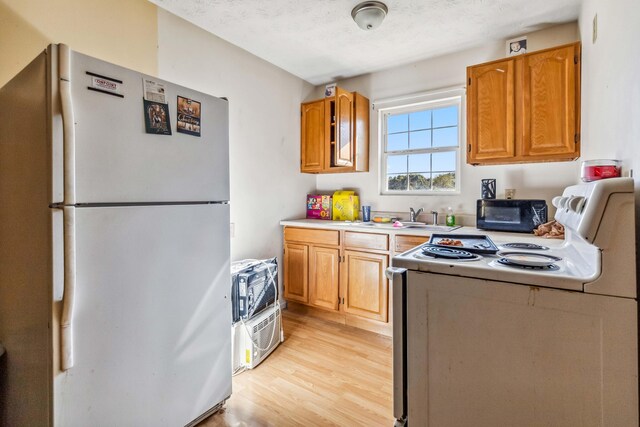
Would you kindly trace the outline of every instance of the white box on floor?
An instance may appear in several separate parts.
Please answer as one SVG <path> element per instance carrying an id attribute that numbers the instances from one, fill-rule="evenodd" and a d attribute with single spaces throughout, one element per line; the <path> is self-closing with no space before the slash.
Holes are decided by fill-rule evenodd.
<path id="1" fill-rule="evenodd" d="M 279 306 L 274 306 L 266 309 L 253 318 L 244 322 L 237 322 L 232 326 L 233 352 L 232 358 L 234 372 L 243 367 L 245 368 L 252 369 L 262 362 L 283 340 L 283 336 L 281 326 L 281 312 Z"/>

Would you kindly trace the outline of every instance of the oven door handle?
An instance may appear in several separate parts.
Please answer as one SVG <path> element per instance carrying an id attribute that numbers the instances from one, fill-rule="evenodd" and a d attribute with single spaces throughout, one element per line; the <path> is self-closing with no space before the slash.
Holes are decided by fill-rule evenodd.
<path id="1" fill-rule="evenodd" d="M 394 267 L 388 267 L 385 272 L 386 278 L 393 281 L 394 279 L 399 278 L 408 271 L 404 268 Z"/>
<path id="2" fill-rule="evenodd" d="M 407 374 L 406 351 L 407 347 L 406 336 L 407 331 L 406 310 L 407 270 L 403 268 L 393 267 L 388 267 L 385 272 L 386 276 L 392 283 L 393 307 L 393 414 L 396 419 L 395 426 L 405 426 L 407 418 Z"/>

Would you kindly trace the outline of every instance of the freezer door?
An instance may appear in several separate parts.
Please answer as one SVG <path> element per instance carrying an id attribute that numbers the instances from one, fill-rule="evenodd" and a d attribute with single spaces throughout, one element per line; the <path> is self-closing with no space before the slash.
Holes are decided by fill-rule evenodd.
<path id="1" fill-rule="evenodd" d="M 75 124 L 75 203 L 85 203 L 216 201 L 229 201 L 228 101 L 210 96 L 71 51 L 70 57 L 71 102 Z M 153 116 L 168 123 L 172 135 L 145 133 L 145 120 L 150 118 L 149 106 L 144 106 L 143 77 L 164 85 L 164 93 L 168 115 L 157 114 Z M 178 96 L 200 102 L 200 136 L 177 132 L 178 115 L 177 106 Z M 117 91 L 101 90 L 96 79 L 106 87 Z M 71 198 L 65 193 L 66 202 Z M 191 119 L 182 117 L 185 123 Z"/>
<path id="2" fill-rule="evenodd" d="M 54 358 L 54 425 L 68 426 L 109 425 L 116 426 L 186 425 L 228 397 L 231 392 L 231 327 L 229 241 L 229 205 L 172 206 L 76 208 L 77 276 L 74 322 L 74 366 L 64 373 L 59 370 L 58 360 Z"/>

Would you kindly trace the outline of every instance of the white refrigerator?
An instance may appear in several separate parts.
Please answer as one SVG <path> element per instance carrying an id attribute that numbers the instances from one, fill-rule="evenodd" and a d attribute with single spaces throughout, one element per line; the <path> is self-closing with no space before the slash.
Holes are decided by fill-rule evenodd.
<path id="1" fill-rule="evenodd" d="M 231 393 L 228 102 L 74 52 L 64 45 L 51 45 L 0 90 L 0 279 L 0 342 L 7 352 L 0 359 L 0 425 L 113 426 L 192 426 L 219 408 Z"/>

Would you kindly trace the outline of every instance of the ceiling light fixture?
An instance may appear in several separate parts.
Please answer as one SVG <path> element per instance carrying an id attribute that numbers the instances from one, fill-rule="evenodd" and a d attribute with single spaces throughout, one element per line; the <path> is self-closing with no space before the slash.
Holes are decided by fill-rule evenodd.
<path id="1" fill-rule="evenodd" d="M 382 22 L 386 16 L 388 9 L 384 3 L 377 1 L 366 1 L 355 6 L 351 13 L 352 17 L 359 27 L 364 30 L 372 30 L 378 27 Z"/>

